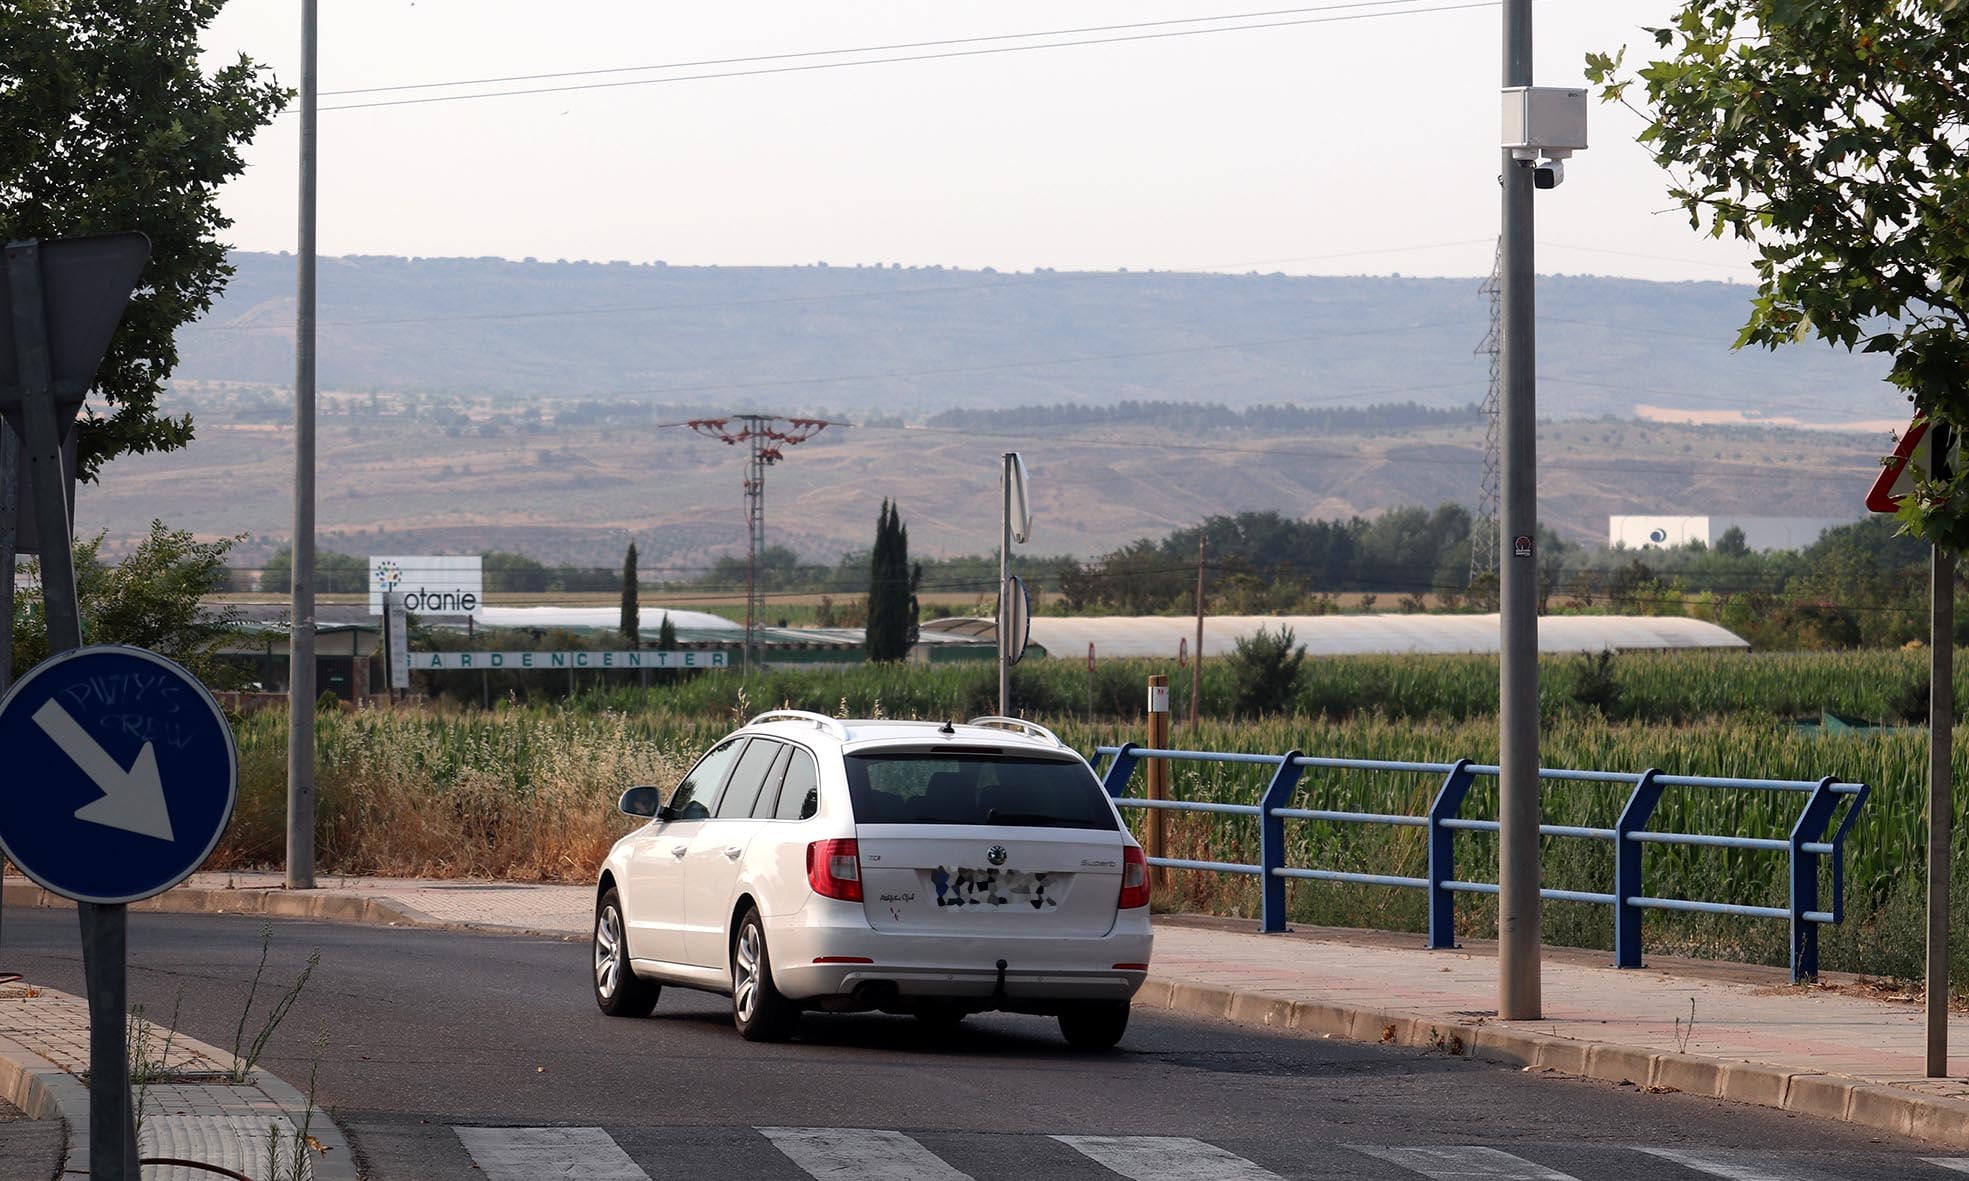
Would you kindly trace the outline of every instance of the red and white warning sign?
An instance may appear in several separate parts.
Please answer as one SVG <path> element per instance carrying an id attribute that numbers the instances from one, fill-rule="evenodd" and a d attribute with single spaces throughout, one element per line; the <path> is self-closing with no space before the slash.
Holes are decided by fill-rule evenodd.
<path id="1" fill-rule="evenodd" d="M 1913 492 L 1915 480 L 1932 470 L 1928 425 L 1927 421 L 1916 421 L 1902 436 L 1892 457 L 1888 459 L 1866 497 L 1865 506 L 1874 513 L 1893 513 L 1899 508 L 1901 501 Z"/>

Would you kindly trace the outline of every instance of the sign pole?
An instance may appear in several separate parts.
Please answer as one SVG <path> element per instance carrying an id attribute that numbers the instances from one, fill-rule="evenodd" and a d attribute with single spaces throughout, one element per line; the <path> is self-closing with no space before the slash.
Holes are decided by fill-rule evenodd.
<path id="1" fill-rule="evenodd" d="M 15 601 L 17 519 L 18 515 L 19 443 L 13 429 L 0 419 L 0 696 L 4 696 L 12 681 L 13 628 Z M 0 858 L 0 878 L 4 878 L 4 860 Z"/>
<path id="2" fill-rule="evenodd" d="M 1926 1075 L 1932 1079 L 1948 1077 L 1948 1040 L 1949 954 L 1953 804 L 1952 763 L 1954 616 L 1955 560 L 1942 546 L 1932 548 L 1930 675 L 1927 919 L 1925 994 Z M 1949 428 L 1937 422 L 1930 427 L 1930 455 L 1934 480 L 1948 479 Z"/>
<path id="3" fill-rule="evenodd" d="M 4 694 L 12 680 L 13 630 L 17 549 L 18 491 L 20 475 L 20 451 L 18 438 L 10 427 L 0 420 L 0 694 Z"/>
<path id="4" fill-rule="evenodd" d="M 47 330 L 39 242 L 27 241 L 7 246 L 7 275 L 13 309 L 13 332 L 21 390 L 22 450 L 34 494 L 44 609 L 50 657 L 81 646 L 80 616 L 72 556 L 72 536 Z M 90 1022 L 90 1175 L 99 1181 L 138 1176 L 136 1137 L 126 1044 L 127 983 L 126 966 L 127 917 L 125 905 L 78 904 Z"/>
<path id="5" fill-rule="evenodd" d="M 1000 558 L 999 607 L 996 631 L 998 638 L 998 700 L 1000 716 L 1011 717 L 1010 686 L 1011 643 L 1008 626 L 1010 609 L 1009 556 L 1012 534 L 1012 510 L 1013 452 L 1001 455 L 1002 524 Z"/>
<path id="6" fill-rule="evenodd" d="M 1204 594 L 1205 560 L 1207 534 L 1200 531 L 1199 536 L 1197 579 L 1195 600 L 1196 636 L 1191 674 L 1189 716 L 1189 723 L 1193 730 L 1199 723 L 1204 634 Z"/>

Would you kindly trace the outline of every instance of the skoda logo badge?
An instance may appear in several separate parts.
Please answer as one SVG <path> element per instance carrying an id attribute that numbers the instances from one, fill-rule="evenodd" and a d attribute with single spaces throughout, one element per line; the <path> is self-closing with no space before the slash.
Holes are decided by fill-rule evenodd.
<path id="1" fill-rule="evenodd" d="M 1009 854 L 1003 845 L 993 845 L 987 850 L 986 857 L 989 863 L 994 866 L 1004 865 Z"/>

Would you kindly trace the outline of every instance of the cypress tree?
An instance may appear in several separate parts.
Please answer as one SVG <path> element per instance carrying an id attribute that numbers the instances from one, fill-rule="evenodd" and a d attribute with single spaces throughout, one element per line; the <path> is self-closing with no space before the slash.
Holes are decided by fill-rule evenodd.
<path id="1" fill-rule="evenodd" d="M 870 560 L 870 581 L 865 648 L 871 662 L 892 662 L 904 659 L 915 638 L 916 609 L 915 592 L 920 572 L 913 577 L 908 560 L 906 530 L 900 520 L 899 508 L 885 497 L 879 514 L 877 533 Z"/>
<path id="2" fill-rule="evenodd" d="M 626 552 L 622 575 L 620 619 L 619 628 L 624 639 L 632 649 L 640 647 L 640 622 L 636 544 L 631 541 Z"/>

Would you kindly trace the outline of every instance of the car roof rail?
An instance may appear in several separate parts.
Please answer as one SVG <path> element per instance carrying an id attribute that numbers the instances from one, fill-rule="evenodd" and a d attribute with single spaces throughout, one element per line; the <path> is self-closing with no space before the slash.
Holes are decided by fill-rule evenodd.
<path id="1" fill-rule="evenodd" d="M 838 719 L 810 711 L 787 709 L 778 709 L 764 712 L 752 718 L 747 725 L 755 725 L 776 721 L 798 721 L 811 723 L 818 729 L 824 730 L 845 741 L 848 737 L 846 726 Z"/>
<path id="2" fill-rule="evenodd" d="M 1045 727 L 1024 719 L 1001 716 L 986 716 L 971 719 L 968 725 L 980 727 L 1008 730 L 1046 741 L 1058 747 L 1065 748 L 1065 743 L 1055 734 Z"/>

